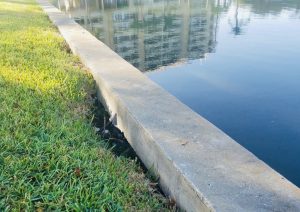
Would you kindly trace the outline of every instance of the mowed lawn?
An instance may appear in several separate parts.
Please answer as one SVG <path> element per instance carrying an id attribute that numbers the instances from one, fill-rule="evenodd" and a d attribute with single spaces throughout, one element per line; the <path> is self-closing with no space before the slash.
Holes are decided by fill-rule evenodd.
<path id="1" fill-rule="evenodd" d="M 95 92 L 93 79 L 84 69 L 77 58 L 68 52 L 63 39 L 36 3 L 32 0 L 18 0 L 4 1 L 0 0 L 0 211 L 18 211 L 22 210 L 33 211 L 63 210 L 76 211 L 91 210 L 104 211 L 148 211 L 167 210 L 167 204 L 164 197 L 151 191 L 148 181 L 135 161 L 121 157 L 116 157 L 105 147 L 105 143 L 97 136 L 92 123 L 92 100 L 90 96 Z"/>

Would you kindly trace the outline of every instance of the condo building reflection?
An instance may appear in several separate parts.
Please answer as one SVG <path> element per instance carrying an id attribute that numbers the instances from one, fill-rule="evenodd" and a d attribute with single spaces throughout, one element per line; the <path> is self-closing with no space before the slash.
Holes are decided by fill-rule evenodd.
<path id="1" fill-rule="evenodd" d="M 243 29 L 251 19 L 240 17 L 240 9 L 247 8 L 253 13 L 260 15 L 271 14 L 277 14 L 286 9 L 291 9 L 295 10 L 295 16 L 299 16 L 300 0 L 54 0 L 59 8 L 65 11 L 80 24 L 102 41 L 126 60 L 142 71 L 148 71 L 157 69 L 164 66 L 175 65 L 181 64 L 189 60 L 205 58 L 206 54 L 214 52 L 217 44 L 216 37 L 220 16 L 234 7 L 234 16 L 227 21 L 231 26 L 233 35 L 239 35 L 243 34 Z"/>
<path id="2" fill-rule="evenodd" d="M 162 66 L 181 63 L 193 59 L 204 58 L 206 54 L 214 51 L 216 44 L 216 32 L 218 20 L 217 5 L 221 5 L 224 9 L 229 3 L 225 0 L 212 1 L 206 0 L 168 0 L 170 1 L 161 0 L 76 0 L 70 1 L 66 0 L 58 0 L 58 5 L 60 9 L 65 10 L 78 22 L 126 60 L 142 71 L 147 71 L 156 69 Z"/>

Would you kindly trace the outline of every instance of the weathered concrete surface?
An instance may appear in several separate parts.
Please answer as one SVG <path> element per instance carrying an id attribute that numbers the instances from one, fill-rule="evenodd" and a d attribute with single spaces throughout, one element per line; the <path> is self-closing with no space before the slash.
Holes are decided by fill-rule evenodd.
<path id="1" fill-rule="evenodd" d="M 125 134 L 132 146 L 148 168 L 152 167 L 159 173 L 161 186 L 165 192 L 175 198 L 178 205 L 188 211 L 300 211 L 300 190 L 245 149 L 220 130 L 176 99 L 141 73 L 76 23 L 60 12 L 45 0 L 38 0 L 44 10 L 49 16 L 69 45 L 74 53 L 79 56 L 84 64 L 90 69 L 99 88 L 99 95 L 111 114 L 117 114 L 117 125 Z"/>

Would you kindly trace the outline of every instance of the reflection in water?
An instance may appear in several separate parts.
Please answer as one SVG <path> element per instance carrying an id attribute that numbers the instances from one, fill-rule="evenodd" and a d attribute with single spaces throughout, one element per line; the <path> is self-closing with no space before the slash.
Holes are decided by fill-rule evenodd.
<path id="1" fill-rule="evenodd" d="M 104 42 L 120 55 L 141 70 L 146 71 L 148 76 L 197 112 L 227 133 L 241 144 L 297 185 L 300 185 L 300 73 L 300 0 L 55 0 L 60 8 L 67 11 L 73 18 Z"/>
<path id="2" fill-rule="evenodd" d="M 204 58 L 206 53 L 213 53 L 216 43 L 216 30 L 218 18 L 217 4 L 213 1 L 202 0 L 192 1 L 187 0 L 183 1 L 174 0 L 166 1 L 143 1 L 125 0 L 111 1 L 97 0 L 67 1 L 57 0 L 61 8 L 66 8 L 75 19 L 79 23 L 83 25 L 118 54 L 142 71 L 153 70 L 161 66 L 165 66 L 190 59 L 195 59 Z M 218 1 L 221 6 L 226 8 L 226 1 Z"/>
<path id="3" fill-rule="evenodd" d="M 261 15 L 267 15 L 271 14 L 276 15 L 280 14 L 283 10 L 295 10 L 295 14 L 298 14 L 299 16 L 300 5 L 300 1 L 298 0 L 244 0 L 242 1 L 240 0 L 240 2 L 244 2 L 243 3 L 251 6 L 251 9 L 253 13 Z"/>
<path id="4" fill-rule="evenodd" d="M 245 19 L 243 18 L 242 20 L 239 16 L 240 2 L 238 1 L 235 2 L 236 6 L 234 18 L 234 21 L 231 22 L 231 20 L 229 21 L 231 25 L 233 34 L 235 35 L 239 35 L 243 34 L 243 30 L 242 29 L 244 25 L 248 25 L 247 24 L 250 20 L 249 18 Z"/>
<path id="5" fill-rule="evenodd" d="M 243 28 L 250 22 L 250 17 L 239 17 L 240 3 L 250 5 L 254 13 L 260 14 L 279 13 L 285 8 L 293 8 L 300 9 L 300 0 L 278 0 L 274 1 L 264 0 L 170 0 L 91 0 L 57 0 L 56 3 L 60 9 L 68 12 L 73 18 L 125 59 L 142 71 L 154 70 L 162 66 L 167 66 L 172 64 L 181 63 L 189 60 L 205 58 L 205 54 L 214 52 L 216 45 L 216 39 L 219 17 L 221 14 L 228 10 L 229 6 L 235 4 L 235 15 L 229 19 L 233 35 L 238 35 L 243 34 Z"/>

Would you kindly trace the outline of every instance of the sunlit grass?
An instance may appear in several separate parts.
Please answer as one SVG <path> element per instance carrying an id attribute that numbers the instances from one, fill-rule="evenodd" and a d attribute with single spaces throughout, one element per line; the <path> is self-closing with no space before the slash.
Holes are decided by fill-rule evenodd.
<path id="1" fill-rule="evenodd" d="M 134 161 L 120 157 L 116 157 L 105 148 L 104 142 L 100 140 L 94 131 L 91 122 L 91 112 L 92 102 L 89 95 L 94 92 L 94 83 L 92 77 L 83 70 L 77 58 L 67 53 L 63 40 L 37 5 L 31 0 L 20 0 L 18 1 L 0 1 L 0 211 L 7 210 L 70 210 L 99 209 L 112 211 L 129 210 L 151 211 L 164 209 L 165 201 L 162 196 L 151 193 L 147 181 L 139 168 Z"/>

